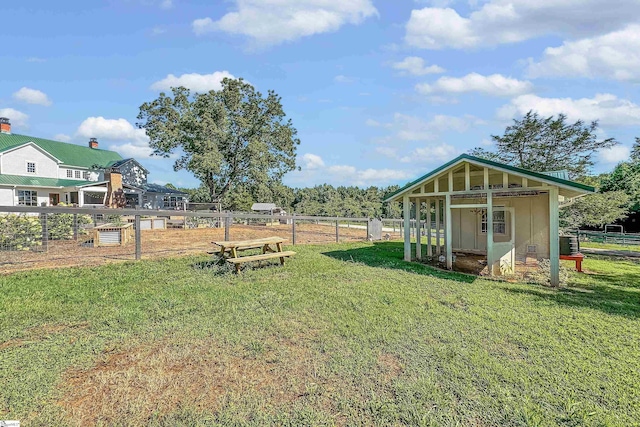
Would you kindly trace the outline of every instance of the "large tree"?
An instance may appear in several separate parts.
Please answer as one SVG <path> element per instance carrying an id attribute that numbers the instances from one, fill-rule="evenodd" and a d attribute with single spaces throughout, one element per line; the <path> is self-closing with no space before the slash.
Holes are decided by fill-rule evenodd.
<path id="1" fill-rule="evenodd" d="M 469 154 L 486 158 L 530 170 L 539 172 L 559 170 L 567 170 L 571 179 L 586 176 L 594 163 L 593 156 L 597 151 L 611 147 L 617 144 L 616 140 L 612 138 L 601 139 L 597 137 L 598 121 L 587 124 L 581 120 L 568 124 L 566 115 L 560 114 L 556 117 L 552 116 L 545 118 L 530 110 L 522 119 L 514 119 L 514 123 L 506 128 L 504 136 L 492 135 L 492 139 L 495 144 L 495 151 L 489 151 L 482 148 L 474 148 Z"/>
<path id="2" fill-rule="evenodd" d="M 285 173 L 295 169 L 296 149 L 300 142 L 291 121 L 287 120 L 279 96 L 271 90 L 265 97 L 251 85 L 241 79 L 226 79 L 222 80 L 222 88 L 205 93 L 192 93 L 184 87 L 172 88 L 172 95 L 161 93 L 157 99 L 143 104 L 140 108 L 138 127 L 145 130 L 155 155 L 166 157 L 178 156 L 174 164 L 174 170 L 188 170 L 196 176 L 208 190 L 212 200 L 222 200 L 234 187 L 241 187 L 244 192 L 271 183 L 279 183 Z"/>
<path id="3" fill-rule="evenodd" d="M 617 165 L 612 172 L 603 178 L 601 184 L 601 191 L 607 192 L 612 191 L 621 191 L 625 193 L 629 196 L 629 210 L 632 212 L 640 212 L 640 137 L 636 139 L 629 161 L 622 162 Z"/>
<path id="4" fill-rule="evenodd" d="M 610 191 L 608 192 L 591 194 L 577 199 L 574 203 L 561 209 L 560 214 L 561 227 L 568 229 L 576 229 L 582 226 L 602 227 L 607 224 L 613 223 L 626 218 L 628 213 L 629 196 L 622 191 Z"/>

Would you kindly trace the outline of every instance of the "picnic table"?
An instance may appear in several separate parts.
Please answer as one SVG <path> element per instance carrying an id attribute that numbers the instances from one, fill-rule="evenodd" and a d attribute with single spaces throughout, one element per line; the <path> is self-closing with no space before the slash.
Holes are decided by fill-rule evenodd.
<path id="1" fill-rule="evenodd" d="M 282 245 L 287 239 L 279 237 L 270 237 L 258 239 L 233 241 L 214 241 L 212 243 L 221 249 L 211 252 L 216 255 L 221 259 L 226 261 L 234 265 L 236 272 L 239 272 L 242 264 L 248 262 L 265 260 L 279 258 L 282 265 L 284 266 L 285 258 L 293 256 L 297 253 L 290 251 L 284 251 Z M 239 253 L 250 249 L 262 249 L 262 254 L 245 256 L 239 256 Z"/>

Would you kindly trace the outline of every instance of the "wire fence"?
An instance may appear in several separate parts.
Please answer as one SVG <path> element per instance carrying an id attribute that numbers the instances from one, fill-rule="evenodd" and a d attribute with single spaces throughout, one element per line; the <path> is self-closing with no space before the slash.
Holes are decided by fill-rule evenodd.
<path id="1" fill-rule="evenodd" d="M 260 214 L 175 211 L 155 211 L 131 209 L 118 209 L 58 207 L 0 207 L 0 274 L 37 268 L 50 268 L 68 266 L 88 266 L 127 260 L 168 257 L 195 254 L 203 254 L 214 249 L 213 241 L 254 239 L 265 237 L 281 237 L 287 239 L 287 245 L 306 244 L 324 244 L 340 242 L 351 242 L 378 239 L 391 240 L 402 239 L 403 221 L 396 219 L 385 219 L 372 231 L 373 218 L 322 217 L 293 215 L 264 215 Z"/>

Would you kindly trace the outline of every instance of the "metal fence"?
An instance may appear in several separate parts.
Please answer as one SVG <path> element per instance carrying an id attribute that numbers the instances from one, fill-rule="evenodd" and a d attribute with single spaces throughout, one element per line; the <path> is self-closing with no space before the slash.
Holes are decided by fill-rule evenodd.
<path id="1" fill-rule="evenodd" d="M 289 245 L 363 241 L 372 238 L 372 220 L 368 218 L 325 217 L 292 215 L 263 215 L 259 214 L 176 211 L 156 211 L 132 209 L 118 209 L 58 207 L 2 207 L 0 209 L 0 273 L 39 268 L 96 265 L 124 260 L 178 256 L 192 254 L 203 254 L 214 249 L 213 241 L 226 240 L 240 240 L 276 236 L 287 239 Z M 380 238 L 387 240 L 401 239 L 403 220 L 385 219 L 382 223 Z"/>
<path id="2" fill-rule="evenodd" d="M 589 241 L 601 243 L 628 245 L 640 245 L 640 234 L 636 233 L 619 233 L 591 231 L 584 230 L 580 230 L 577 232 L 580 241 Z"/>

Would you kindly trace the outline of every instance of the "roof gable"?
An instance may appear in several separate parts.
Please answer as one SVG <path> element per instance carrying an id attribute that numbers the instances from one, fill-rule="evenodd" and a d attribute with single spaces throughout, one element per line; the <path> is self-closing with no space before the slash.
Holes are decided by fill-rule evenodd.
<path id="1" fill-rule="evenodd" d="M 65 165 L 90 169 L 95 165 L 106 166 L 108 163 L 123 159 L 117 152 L 92 148 L 78 145 L 16 134 L 0 134 L 0 152 L 12 149 L 26 144 L 30 142 L 47 152 L 51 156 L 57 159 Z"/>
<path id="2" fill-rule="evenodd" d="M 403 193 L 410 192 L 425 182 L 442 174 L 446 171 L 459 165 L 465 162 L 488 168 L 519 175 L 529 178 L 533 180 L 567 189 L 582 194 L 595 192 L 595 188 L 590 186 L 554 176 L 559 174 L 551 174 L 536 172 L 521 168 L 473 156 L 467 154 L 463 154 L 448 162 L 425 175 L 413 181 L 386 197 L 384 201 L 391 201 Z"/>
<path id="3" fill-rule="evenodd" d="M 50 153 L 38 145 L 31 141 L 24 143 L 11 146 L 4 149 L 0 149 L 0 153 L 4 154 L 10 152 L 19 150 L 28 146 L 30 146 L 34 148 L 50 158 L 58 163 L 62 163 L 62 161 L 54 156 Z"/>

